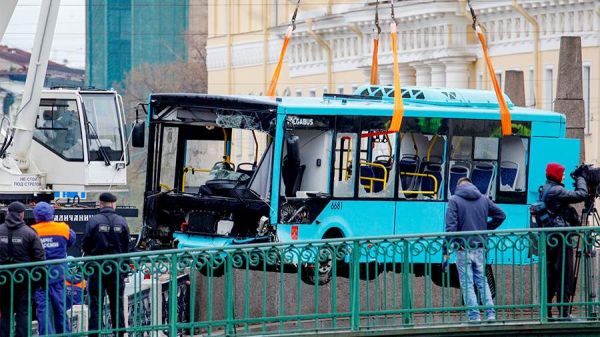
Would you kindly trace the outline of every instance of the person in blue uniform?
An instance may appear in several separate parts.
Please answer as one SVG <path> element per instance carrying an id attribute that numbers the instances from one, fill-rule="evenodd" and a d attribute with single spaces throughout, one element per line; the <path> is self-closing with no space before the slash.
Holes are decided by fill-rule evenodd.
<path id="1" fill-rule="evenodd" d="M 98 336 L 98 333 L 92 333 L 99 328 L 99 318 L 104 307 L 104 297 L 106 293 L 109 299 L 112 328 L 115 336 L 123 336 L 125 327 L 123 294 L 125 286 L 124 280 L 126 275 L 120 265 L 117 269 L 111 261 L 96 260 L 90 262 L 89 268 L 93 271 L 88 279 L 88 291 L 90 298 L 90 313 L 87 330 L 92 332 L 89 336 Z M 129 253 L 130 232 L 125 219 L 116 213 L 116 196 L 110 193 L 102 193 L 99 198 L 101 211 L 89 220 L 86 227 L 82 243 L 83 253 L 87 256 L 96 256 Z M 102 268 L 103 263 L 108 263 L 109 268 Z"/>
<path id="2" fill-rule="evenodd" d="M 67 316 L 66 318 L 65 293 L 65 279 L 64 275 L 66 266 L 63 264 L 51 264 L 49 267 L 49 275 L 47 289 L 36 289 L 34 296 L 36 304 L 36 315 L 38 319 L 40 335 L 46 335 L 55 333 L 60 334 L 70 331 Z M 54 210 L 53 206 L 45 202 L 40 202 L 35 207 L 33 211 L 36 224 L 32 226 L 39 236 L 45 251 L 47 261 L 48 260 L 66 259 L 67 255 L 67 249 L 75 243 L 76 235 L 65 222 L 54 222 Z"/>

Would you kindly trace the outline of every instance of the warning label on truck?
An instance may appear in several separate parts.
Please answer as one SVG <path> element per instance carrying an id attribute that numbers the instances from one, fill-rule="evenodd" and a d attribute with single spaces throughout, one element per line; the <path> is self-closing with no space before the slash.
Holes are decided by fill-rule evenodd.
<path id="1" fill-rule="evenodd" d="M 21 176 L 17 177 L 13 180 L 13 184 L 12 184 L 15 189 L 22 190 L 37 190 L 41 189 L 41 185 L 39 176 L 35 175 L 27 175 L 25 176 Z"/>

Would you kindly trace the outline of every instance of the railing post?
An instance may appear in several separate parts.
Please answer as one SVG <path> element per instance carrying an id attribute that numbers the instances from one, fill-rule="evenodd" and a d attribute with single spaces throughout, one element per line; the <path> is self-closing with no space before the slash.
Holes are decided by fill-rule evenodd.
<path id="1" fill-rule="evenodd" d="M 351 329 L 353 331 L 358 331 L 360 326 L 360 244 L 358 240 L 353 241 L 351 268 L 352 272 L 351 279 Z"/>
<path id="2" fill-rule="evenodd" d="M 234 317 L 234 291 L 233 272 L 232 257 L 227 253 L 226 259 L 225 272 L 226 281 L 225 288 L 225 295 L 226 303 L 225 301 L 226 309 L 225 307 L 226 319 L 226 326 L 225 328 L 227 337 L 235 334 L 234 323 L 233 325 Z"/>
<path id="3" fill-rule="evenodd" d="M 170 264 L 170 274 L 169 303 L 169 336 L 177 336 L 177 317 L 178 319 L 177 310 L 177 306 L 178 302 L 177 295 L 177 262 L 178 255 L 175 253 L 171 253 Z"/>
<path id="4" fill-rule="evenodd" d="M 410 312 L 412 309 L 412 305 L 410 283 L 410 276 L 409 272 L 410 268 L 410 244 L 408 240 L 404 239 L 402 241 L 404 248 L 402 252 L 402 310 L 410 310 L 402 314 L 403 320 L 403 325 L 412 325 L 412 312 Z"/>
<path id="5" fill-rule="evenodd" d="M 541 232 L 536 232 L 539 234 L 538 243 L 539 268 L 540 272 L 539 271 L 540 297 L 540 319 L 541 323 L 546 323 L 548 319 L 548 315 L 547 280 L 547 254 L 546 249 L 547 233 L 543 231 Z"/>

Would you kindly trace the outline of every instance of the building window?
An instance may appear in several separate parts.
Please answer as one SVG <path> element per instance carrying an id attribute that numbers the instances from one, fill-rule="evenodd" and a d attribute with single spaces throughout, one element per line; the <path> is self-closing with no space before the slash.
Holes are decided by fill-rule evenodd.
<path id="1" fill-rule="evenodd" d="M 297 97 L 301 97 L 302 95 L 302 91 L 301 89 L 297 89 L 296 91 L 296 95 Z"/>
<path id="2" fill-rule="evenodd" d="M 328 93 L 328 87 L 323 87 L 323 93 L 326 94 Z"/>
<path id="3" fill-rule="evenodd" d="M 544 76 L 544 91 L 543 108 L 546 110 L 552 110 L 553 108 L 554 95 L 553 94 L 553 68 L 549 67 L 545 69 Z"/>
<path id="4" fill-rule="evenodd" d="M 528 72 L 528 94 L 526 100 L 526 104 L 528 107 L 532 107 L 536 105 L 535 88 L 536 83 L 535 80 L 535 73 L 533 68 L 530 68 Z"/>
<path id="5" fill-rule="evenodd" d="M 310 89 L 309 92 L 309 97 L 316 97 L 316 89 L 312 88 L 314 89 Z"/>
<path id="6" fill-rule="evenodd" d="M 591 95 L 591 65 L 584 65 L 582 74 L 583 94 L 584 105 L 585 127 L 585 134 L 591 134 L 591 130 L 590 126 L 591 122 L 590 99 Z"/>
<path id="7" fill-rule="evenodd" d="M 344 94 L 344 86 L 339 86 L 338 89 L 338 94 Z"/>
<path id="8" fill-rule="evenodd" d="M 479 72 L 477 76 L 477 89 L 482 89 L 484 88 L 483 77 L 483 73 Z"/>
<path id="9" fill-rule="evenodd" d="M 500 71 L 498 72 L 496 72 L 496 78 L 499 86 L 502 90 L 503 92 L 503 85 L 502 72 Z"/>
<path id="10" fill-rule="evenodd" d="M 352 94 L 353 94 L 358 90 L 358 86 L 357 84 L 353 84 L 352 87 Z"/>

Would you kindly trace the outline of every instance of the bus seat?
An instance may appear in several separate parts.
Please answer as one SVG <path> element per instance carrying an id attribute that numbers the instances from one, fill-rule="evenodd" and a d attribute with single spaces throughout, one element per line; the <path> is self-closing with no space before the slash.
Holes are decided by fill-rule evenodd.
<path id="1" fill-rule="evenodd" d="M 500 167 L 500 179 L 501 189 L 506 190 L 514 191 L 519 173 L 519 164 L 515 162 L 511 161 L 502 161 Z"/>
<path id="2" fill-rule="evenodd" d="M 382 179 L 386 178 L 386 174 L 387 174 L 387 178 L 389 182 L 389 173 L 388 175 L 389 170 L 387 168 L 383 168 L 378 166 L 372 166 L 371 168 L 373 172 L 373 177 L 378 179 Z M 385 187 L 385 185 L 383 181 L 373 181 L 373 189 L 372 193 L 376 193 L 382 191 Z M 381 164 L 385 166 L 385 164 L 381 163 Z"/>
<path id="3" fill-rule="evenodd" d="M 460 178 L 467 177 L 469 176 L 469 170 L 466 166 L 458 165 L 454 164 L 450 169 L 449 180 L 448 184 L 449 186 L 449 191 L 450 195 L 453 195 L 456 189 L 457 183 Z"/>
<path id="4" fill-rule="evenodd" d="M 285 187 L 285 195 L 288 197 L 295 197 L 296 193 L 300 188 L 304 171 L 305 171 L 306 165 L 300 165 L 299 162 L 295 163 L 286 159 L 284 162 L 282 169 L 282 176 Z"/>
<path id="5" fill-rule="evenodd" d="M 417 173 L 419 166 L 419 160 L 418 156 L 414 155 L 403 155 L 399 163 L 400 174 L 401 178 L 402 190 L 409 190 L 413 184 L 414 176 L 402 174 L 403 172 L 410 173 Z"/>
<path id="6" fill-rule="evenodd" d="M 376 157 L 374 163 L 380 164 L 384 166 L 385 166 L 389 173 L 393 168 L 393 162 L 394 164 L 393 156 L 385 155 L 380 155 Z"/>
<path id="7" fill-rule="evenodd" d="M 370 191 L 371 183 L 371 179 L 368 178 L 374 178 L 376 177 L 372 167 L 370 166 L 365 165 L 361 165 L 360 168 L 360 184 L 364 187 L 366 191 L 370 193 L 374 191 Z M 374 185 L 374 190 L 375 188 L 375 183 Z"/>
<path id="8" fill-rule="evenodd" d="M 245 174 L 249 176 L 250 177 L 252 177 L 256 169 L 256 165 L 253 163 L 239 163 L 237 166 L 236 172 Z M 243 167 L 248 167 L 246 168 L 241 168 Z"/>
<path id="9" fill-rule="evenodd" d="M 494 165 L 486 163 L 477 163 L 471 173 L 471 179 L 473 183 L 479 190 L 482 194 L 486 195 L 489 193 L 490 189 L 494 176 Z"/>
<path id="10" fill-rule="evenodd" d="M 432 191 L 436 192 L 433 194 L 424 194 L 424 196 L 432 196 L 437 197 L 437 193 L 440 191 L 440 187 L 442 183 L 442 166 L 439 164 L 429 164 L 425 166 L 423 174 L 431 175 L 435 177 L 437 181 L 437 185 L 436 187 L 432 178 L 428 177 L 421 177 L 421 186 L 420 190 L 423 192 Z"/>

